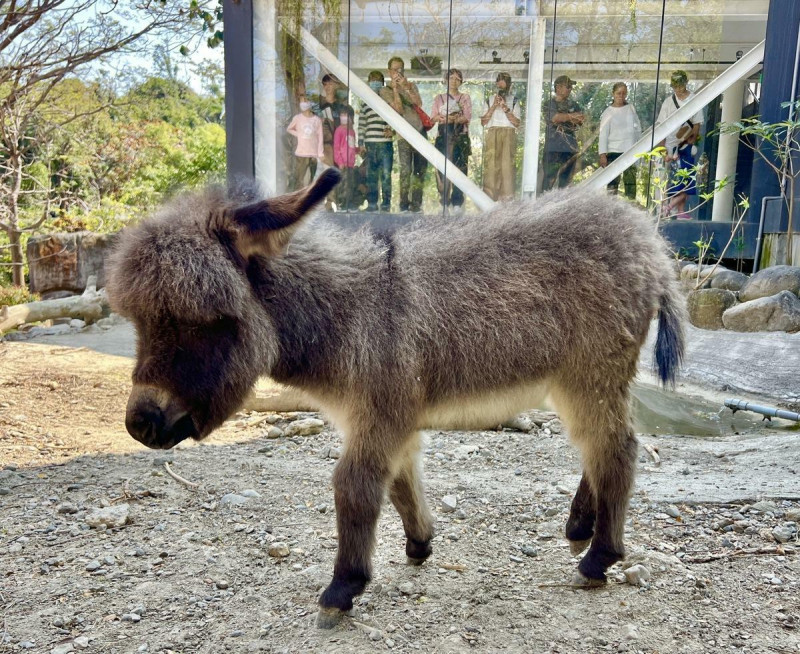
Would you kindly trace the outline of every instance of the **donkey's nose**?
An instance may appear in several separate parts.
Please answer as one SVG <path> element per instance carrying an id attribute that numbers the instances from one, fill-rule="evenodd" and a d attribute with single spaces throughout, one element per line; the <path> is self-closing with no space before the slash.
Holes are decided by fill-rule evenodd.
<path id="1" fill-rule="evenodd" d="M 152 448 L 159 448 L 163 446 L 158 443 L 158 436 L 163 433 L 166 422 L 165 414 L 155 403 L 147 402 L 130 409 L 127 413 L 125 420 L 126 429 L 133 438 L 145 445 Z"/>

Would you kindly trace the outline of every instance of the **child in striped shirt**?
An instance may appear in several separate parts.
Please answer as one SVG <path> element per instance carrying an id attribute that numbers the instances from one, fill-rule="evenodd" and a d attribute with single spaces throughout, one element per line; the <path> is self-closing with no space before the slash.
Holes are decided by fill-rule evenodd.
<path id="1" fill-rule="evenodd" d="M 391 198 L 391 175 L 393 164 L 393 132 L 387 123 L 368 105 L 363 104 L 359 120 L 358 140 L 366 159 L 366 183 L 367 211 L 378 211 L 378 196 L 381 191 L 381 211 L 390 212 Z M 382 71 L 374 70 L 368 74 L 368 83 L 371 89 L 388 103 L 392 102 L 392 94 L 384 85 L 384 76 Z"/>

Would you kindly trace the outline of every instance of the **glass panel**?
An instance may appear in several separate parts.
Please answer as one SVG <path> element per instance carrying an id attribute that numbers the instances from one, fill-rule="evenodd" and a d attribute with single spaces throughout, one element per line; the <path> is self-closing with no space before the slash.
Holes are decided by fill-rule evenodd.
<path id="1" fill-rule="evenodd" d="M 269 192 L 282 192 L 303 186 L 329 164 L 342 168 L 346 178 L 326 204 L 331 211 L 414 211 L 458 213 L 492 205 L 488 198 L 503 199 L 585 180 L 630 145 L 639 132 L 647 133 L 673 92 L 668 83 L 673 70 L 685 70 L 690 92 L 706 84 L 764 37 L 768 0 L 637 0 L 530 0 L 469 0 L 460 2 L 417 0 L 332 1 L 258 0 L 254 4 L 256 174 Z M 647 207 L 663 201 L 667 174 L 660 159 L 639 161 L 613 187 Z M 709 160 L 700 177 L 701 191 L 712 185 L 717 168 L 717 142 L 707 134 L 719 120 L 720 100 L 706 108 L 699 143 L 693 144 L 695 161 Z M 694 217 L 711 218 L 711 205 L 698 202 L 688 197 L 684 208 Z M 460 168 L 468 179 L 455 175 L 455 184 L 446 185 L 434 164 L 438 161 L 448 173 Z M 392 57 L 394 72 L 403 71 L 396 98 L 389 70 Z M 460 84 L 446 85 L 446 71 L 455 68 L 460 73 Z M 415 104 L 436 123 L 426 132 Z M 746 84 L 743 104 L 753 106 L 752 85 Z M 614 106 L 614 87 L 628 95 Z M 546 25 L 542 39 L 536 36 L 541 20 Z M 555 95 L 558 80 L 565 83 L 558 99 Z M 656 143 L 648 143 L 638 149 L 649 152 Z"/>

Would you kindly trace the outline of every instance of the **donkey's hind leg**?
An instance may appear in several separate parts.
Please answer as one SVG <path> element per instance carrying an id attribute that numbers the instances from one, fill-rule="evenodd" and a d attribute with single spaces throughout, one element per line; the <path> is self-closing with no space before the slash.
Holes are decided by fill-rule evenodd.
<path id="1" fill-rule="evenodd" d="M 595 519 L 589 550 L 579 564 L 577 582 L 583 585 L 594 585 L 605 582 L 605 571 L 616 562 L 624 558 L 624 525 L 628 502 L 633 485 L 638 444 L 629 423 L 627 382 L 615 385 L 607 384 L 594 390 L 560 387 L 554 397 L 567 425 L 571 437 L 582 452 L 585 485 L 579 488 L 569 519 L 576 518 L 570 533 L 576 540 L 586 540 L 578 537 L 587 535 L 591 514 L 589 500 L 594 497 Z"/>
<path id="2" fill-rule="evenodd" d="M 390 488 L 390 498 L 402 520 L 406 537 L 406 553 L 410 564 L 421 565 L 432 553 L 430 542 L 433 536 L 433 518 L 425 499 L 419 466 L 419 435 L 417 432 L 411 440 L 399 463 L 399 467 Z"/>
<path id="3" fill-rule="evenodd" d="M 581 478 L 578 488 L 571 504 L 569 517 L 566 524 L 565 535 L 570 544 L 570 548 L 573 555 L 578 555 L 589 545 L 594 534 L 594 527 L 596 516 L 596 501 L 585 472 Z"/>

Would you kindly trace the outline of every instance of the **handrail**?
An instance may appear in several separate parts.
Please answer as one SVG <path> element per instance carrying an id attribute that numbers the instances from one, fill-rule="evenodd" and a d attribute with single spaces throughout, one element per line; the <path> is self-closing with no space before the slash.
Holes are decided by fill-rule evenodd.
<path id="1" fill-rule="evenodd" d="M 697 112 L 702 109 L 718 96 L 760 64 L 764 56 L 765 41 L 762 41 L 735 63 L 697 92 L 689 101 L 663 122 L 651 127 L 635 144 L 606 167 L 596 172 L 579 184 L 583 187 L 600 190 L 621 174 L 637 160 L 637 155 L 651 151 L 651 143 L 658 143 L 677 130 L 679 126 Z"/>

